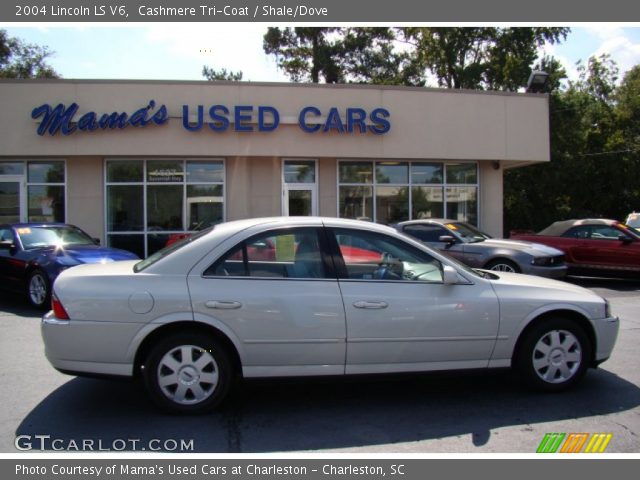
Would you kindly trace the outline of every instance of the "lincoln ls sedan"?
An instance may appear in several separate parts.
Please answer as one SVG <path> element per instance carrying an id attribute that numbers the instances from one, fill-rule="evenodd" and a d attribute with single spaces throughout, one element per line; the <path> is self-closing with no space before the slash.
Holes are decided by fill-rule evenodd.
<path id="1" fill-rule="evenodd" d="M 590 367 L 595 367 L 611 355 L 620 323 L 611 315 L 607 301 L 589 290 L 554 280 L 514 273 L 474 270 L 388 227 L 360 221 L 315 217 L 286 217 L 243 220 L 221 224 L 179 241 L 144 260 L 78 266 L 62 272 L 53 286 L 52 311 L 43 317 L 41 325 L 47 358 L 56 369 L 74 375 L 103 375 L 133 377 L 143 382 L 151 399 L 164 410 L 181 413 L 201 413 L 219 406 L 238 378 L 338 375 L 513 367 L 519 377 L 532 386 L 547 391 L 559 391 L 575 385 Z M 368 254 L 352 255 L 354 249 Z"/>

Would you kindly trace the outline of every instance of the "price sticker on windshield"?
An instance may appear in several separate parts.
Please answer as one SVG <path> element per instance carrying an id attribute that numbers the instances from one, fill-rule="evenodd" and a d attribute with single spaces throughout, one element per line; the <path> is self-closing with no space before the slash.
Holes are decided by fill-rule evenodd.
<path id="1" fill-rule="evenodd" d="M 452 230 L 457 230 L 457 226 L 454 224 L 450 223 L 445 225 L 446 227 Z"/>
<path id="2" fill-rule="evenodd" d="M 29 228 L 20 228 L 16 230 L 19 235 L 27 235 L 32 233 L 31 229 Z"/>

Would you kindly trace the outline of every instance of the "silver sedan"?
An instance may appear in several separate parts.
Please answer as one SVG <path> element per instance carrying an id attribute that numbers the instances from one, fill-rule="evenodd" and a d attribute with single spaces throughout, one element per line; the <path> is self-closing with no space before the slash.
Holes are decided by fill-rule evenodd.
<path id="1" fill-rule="evenodd" d="M 399 231 L 414 237 L 429 246 L 437 249 L 455 258 L 473 268 L 482 268 L 490 270 L 535 275 L 551 278 L 561 279 L 566 276 L 568 268 L 564 260 L 564 253 L 555 248 L 535 242 L 496 239 L 466 223 L 447 219 L 425 219 L 402 222 L 394 225 Z"/>
<path id="2" fill-rule="evenodd" d="M 84 375 L 98 374 L 140 378 L 155 404 L 174 412 L 197 413 L 209 410 L 221 403 L 238 377 L 341 375 L 504 367 L 513 366 L 524 381 L 543 390 L 556 391 L 575 385 L 589 368 L 609 358 L 619 329 L 618 319 L 610 315 L 608 302 L 586 289 L 543 278 L 499 272 L 477 272 L 389 228 L 364 222 L 327 218 L 282 218 L 244 220 L 222 224 L 179 242 L 140 262 L 126 261 L 103 265 L 82 265 L 63 272 L 53 285 L 52 310 L 41 321 L 47 358 L 55 368 L 66 373 Z"/>

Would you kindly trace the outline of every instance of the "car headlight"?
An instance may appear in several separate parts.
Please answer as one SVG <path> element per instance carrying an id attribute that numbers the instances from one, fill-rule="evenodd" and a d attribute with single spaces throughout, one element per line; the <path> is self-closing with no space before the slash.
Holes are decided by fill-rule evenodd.
<path id="1" fill-rule="evenodd" d="M 534 257 L 531 262 L 533 265 L 550 267 L 563 265 L 564 261 L 564 255 L 558 256 L 546 256 Z"/>

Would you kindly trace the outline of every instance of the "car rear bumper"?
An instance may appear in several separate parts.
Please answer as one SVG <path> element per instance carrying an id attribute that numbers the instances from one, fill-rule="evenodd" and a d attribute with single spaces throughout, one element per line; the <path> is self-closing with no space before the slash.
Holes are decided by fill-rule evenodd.
<path id="1" fill-rule="evenodd" d="M 100 342 L 100 331 L 94 340 L 86 335 L 87 329 L 74 325 L 71 321 L 57 319 L 51 310 L 42 317 L 41 324 L 41 333 L 45 348 L 45 356 L 54 368 L 63 372 L 73 372 L 77 374 L 105 375 L 114 376 L 132 376 L 134 367 L 131 363 L 112 361 L 105 361 L 104 354 L 100 351 L 103 345 L 111 342 Z"/>

